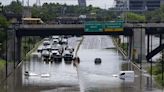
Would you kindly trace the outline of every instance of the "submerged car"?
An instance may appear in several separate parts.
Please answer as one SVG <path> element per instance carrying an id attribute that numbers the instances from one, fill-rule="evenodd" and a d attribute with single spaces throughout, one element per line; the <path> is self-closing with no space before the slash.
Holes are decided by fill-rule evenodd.
<path id="1" fill-rule="evenodd" d="M 101 60 L 102 62 L 101 58 L 95 58 L 94 62 L 95 60 L 95 64 L 101 64 Z"/>

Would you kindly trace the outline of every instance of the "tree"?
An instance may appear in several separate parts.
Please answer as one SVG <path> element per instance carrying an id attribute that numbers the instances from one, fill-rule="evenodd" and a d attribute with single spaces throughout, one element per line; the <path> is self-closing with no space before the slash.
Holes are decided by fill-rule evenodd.
<path id="1" fill-rule="evenodd" d="M 4 16 L 0 15 L 0 45 L 1 43 L 0 48 L 0 56 L 2 56 L 1 54 L 4 52 L 4 47 L 5 47 L 3 43 L 5 42 L 6 34 L 5 29 L 9 26 L 9 22 L 7 20 Z M 3 49 L 2 50 L 2 48 L 3 48 Z M 1 58 L 2 57 L 0 57 L 0 58 Z"/>
<path id="2" fill-rule="evenodd" d="M 7 20 L 4 16 L 0 16 L 0 43 L 2 43 L 5 39 L 5 29 L 9 26 L 9 22 Z"/>
<path id="3" fill-rule="evenodd" d="M 162 6 L 158 9 L 153 11 L 150 11 L 145 14 L 147 22 L 148 21 L 156 22 L 159 21 L 164 21 L 164 5 L 160 5 Z"/>
<path id="4" fill-rule="evenodd" d="M 6 12 L 10 12 L 16 14 L 22 14 L 23 7 L 21 3 L 22 2 L 17 1 L 13 1 L 9 4 L 11 5 L 5 6 L 5 10 Z"/>
<path id="5" fill-rule="evenodd" d="M 146 17 L 143 15 L 138 14 L 130 12 L 126 13 L 125 15 L 127 19 L 126 18 L 127 21 L 140 22 L 145 22 L 146 21 Z"/>

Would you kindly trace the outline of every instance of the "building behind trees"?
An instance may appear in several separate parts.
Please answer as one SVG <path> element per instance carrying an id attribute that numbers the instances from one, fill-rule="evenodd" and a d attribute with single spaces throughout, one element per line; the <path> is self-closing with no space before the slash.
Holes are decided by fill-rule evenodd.
<path id="1" fill-rule="evenodd" d="M 78 2 L 79 6 L 84 7 L 86 7 L 86 0 L 78 0 Z"/>
<path id="2" fill-rule="evenodd" d="M 158 9 L 163 3 L 164 5 L 164 0 L 115 0 L 116 4 L 116 8 L 120 10 L 135 10 L 133 11 L 138 10 L 143 10 L 141 11 L 145 10 L 143 11 L 150 10 L 150 11 L 153 10 Z"/>

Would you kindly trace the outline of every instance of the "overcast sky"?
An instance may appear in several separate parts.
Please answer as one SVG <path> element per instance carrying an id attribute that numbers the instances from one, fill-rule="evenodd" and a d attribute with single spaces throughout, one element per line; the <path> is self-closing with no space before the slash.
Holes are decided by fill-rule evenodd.
<path id="1" fill-rule="evenodd" d="M 105 9 L 109 9 L 108 8 L 113 6 L 114 4 L 114 0 L 86 0 L 87 4 L 87 5 L 91 5 L 90 4 L 94 6 L 100 7 Z M 78 0 L 40 0 L 42 4 L 43 3 L 48 2 L 46 3 L 55 2 L 56 3 L 57 2 L 63 4 L 65 3 L 69 5 L 71 4 L 76 5 L 78 4 Z M 0 3 L 1 1 L 3 5 L 11 4 L 9 3 L 12 1 L 17 1 L 15 0 L 0 0 Z M 29 0 L 31 6 L 32 5 L 37 2 L 36 1 L 36 0 Z M 27 0 L 24 0 L 24 4 L 27 5 Z M 19 0 L 21 1 L 23 0 Z"/>

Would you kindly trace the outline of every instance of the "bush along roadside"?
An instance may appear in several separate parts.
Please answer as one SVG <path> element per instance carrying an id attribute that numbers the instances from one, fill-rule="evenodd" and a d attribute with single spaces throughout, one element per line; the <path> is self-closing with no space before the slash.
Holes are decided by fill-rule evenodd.
<path id="1" fill-rule="evenodd" d="M 6 61 L 0 58 L 0 71 L 5 67 Z"/>
<path id="2" fill-rule="evenodd" d="M 164 68 L 163 65 L 162 67 L 162 62 L 164 65 L 164 60 L 163 62 L 162 58 L 158 58 L 160 59 L 157 59 L 158 64 L 157 62 L 152 68 L 152 75 L 153 75 L 155 80 L 157 84 L 160 88 L 164 88 L 164 70 L 163 72 Z M 149 66 L 148 71 L 151 75 L 151 69 Z M 163 67 L 163 69 L 161 68 Z"/>
<path id="3" fill-rule="evenodd" d="M 128 49 L 128 43 L 121 43 L 121 39 L 118 37 L 113 37 L 113 38 L 115 41 L 118 47 L 120 47 L 125 55 L 127 55 Z"/>
<path id="4" fill-rule="evenodd" d="M 128 47 L 128 43 L 120 43 L 119 47 L 120 46 L 122 48 L 126 55 L 127 55 L 128 49 L 127 45 Z"/>
<path id="5" fill-rule="evenodd" d="M 38 47 L 41 42 L 40 40 L 42 39 L 39 37 L 34 37 L 36 38 L 32 37 L 25 37 L 27 38 L 23 38 L 22 41 L 22 50 L 21 48 L 22 53 L 21 51 L 22 55 L 21 56 L 23 60 L 29 59 L 30 54 L 37 49 L 35 48 Z"/>

